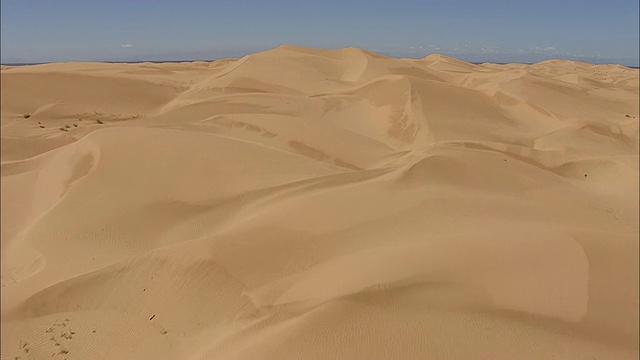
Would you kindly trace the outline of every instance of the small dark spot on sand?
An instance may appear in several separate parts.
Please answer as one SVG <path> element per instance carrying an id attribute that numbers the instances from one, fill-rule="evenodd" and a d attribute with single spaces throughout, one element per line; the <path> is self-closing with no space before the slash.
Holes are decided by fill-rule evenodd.
<path id="1" fill-rule="evenodd" d="M 584 176 L 586 179 L 588 176 L 588 174 L 585 173 Z"/>
<path id="2" fill-rule="evenodd" d="M 23 117 L 25 119 L 27 119 L 31 117 L 31 115 L 29 114 L 24 114 Z"/>
<path id="3" fill-rule="evenodd" d="M 151 316 L 149 320 L 150 321 L 154 319 L 156 315 L 155 314 Z"/>

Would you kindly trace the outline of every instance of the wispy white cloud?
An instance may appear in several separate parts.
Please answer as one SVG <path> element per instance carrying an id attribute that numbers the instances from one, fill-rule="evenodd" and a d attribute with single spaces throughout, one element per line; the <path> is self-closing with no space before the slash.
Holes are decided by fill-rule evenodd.
<path id="1" fill-rule="evenodd" d="M 129 43 L 124 43 L 126 44 L 122 44 L 121 47 L 124 48 L 130 48 L 134 47 L 134 45 Z"/>
<path id="2" fill-rule="evenodd" d="M 558 50 L 558 48 L 554 46 L 536 46 L 530 49 L 533 51 L 536 52 L 557 52 Z"/>

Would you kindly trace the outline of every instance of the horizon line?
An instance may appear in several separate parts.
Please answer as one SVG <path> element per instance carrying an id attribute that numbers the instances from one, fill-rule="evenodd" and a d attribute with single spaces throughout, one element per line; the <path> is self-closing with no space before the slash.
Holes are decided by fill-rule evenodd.
<path id="1" fill-rule="evenodd" d="M 114 60 L 76 60 L 54 61 L 32 62 L 6 62 L 0 61 L 0 65 L 5 66 L 29 66 L 66 63 L 92 63 L 115 64 L 133 64 L 152 63 L 156 64 L 171 63 L 176 63 L 213 62 L 223 60 L 237 60 L 241 58 L 221 58 L 217 59 L 193 59 L 171 60 L 136 60 L 124 61 Z M 534 65 L 544 61 L 552 61 L 556 60 L 565 61 L 581 62 L 596 66 L 616 65 L 626 67 L 632 69 L 640 69 L 640 66 L 628 65 L 613 62 L 609 63 L 592 63 L 587 61 L 562 58 L 551 58 L 535 62 L 516 62 L 518 61 L 508 62 L 484 61 L 480 62 L 463 60 L 449 55 L 443 55 L 475 65 L 489 64 L 504 65 L 513 64 Z M 390 57 L 400 59 L 402 58 L 419 60 L 425 58 L 397 57 L 390 56 Z"/>
<path id="2" fill-rule="evenodd" d="M 462 53 L 438 52 L 428 53 L 416 57 L 411 54 L 403 55 L 397 51 L 371 50 L 353 46 L 349 46 L 337 48 L 313 47 L 294 44 L 282 44 L 272 48 L 254 51 L 238 56 L 224 56 L 217 58 L 191 58 L 181 59 L 168 57 L 164 59 L 160 56 L 161 60 L 142 59 L 138 60 L 61 60 L 27 61 L 18 57 L 0 58 L 0 65 L 7 66 L 22 66 L 61 63 L 108 63 L 115 64 L 119 63 L 128 64 L 151 62 L 149 63 L 170 63 L 193 62 L 213 62 L 221 60 L 232 60 L 284 47 L 296 47 L 332 51 L 336 51 L 348 49 L 356 49 L 398 59 L 423 59 L 431 55 L 445 56 L 470 63 L 475 64 L 491 63 L 500 65 L 505 64 L 519 64 L 530 65 L 542 62 L 555 60 L 581 62 L 593 65 L 618 65 L 635 69 L 640 68 L 640 59 L 607 57 L 594 57 L 578 55 L 545 54 L 533 53 L 496 53 L 492 54 L 482 53 Z M 501 57 L 515 58 L 524 56 L 538 57 L 543 59 L 528 61 L 497 60 Z M 463 59 L 471 57 L 486 57 L 488 60 L 476 61 Z M 592 60 L 599 60 L 602 62 L 596 63 Z M 148 56 L 153 59 L 153 54 Z"/>

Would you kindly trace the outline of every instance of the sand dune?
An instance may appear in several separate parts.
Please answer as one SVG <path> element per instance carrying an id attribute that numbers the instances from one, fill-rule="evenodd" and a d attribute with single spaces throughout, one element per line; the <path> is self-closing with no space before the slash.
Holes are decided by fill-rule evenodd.
<path id="1" fill-rule="evenodd" d="M 394 59 L 355 48 L 329 50 L 285 46 L 261 53 L 209 63 L 125 64 L 73 63 L 2 67 L 2 359 L 638 359 L 638 150 L 638 69 L 556 60 L 529 65 L 472 64 L 437 54 L 421 59 Z"/>

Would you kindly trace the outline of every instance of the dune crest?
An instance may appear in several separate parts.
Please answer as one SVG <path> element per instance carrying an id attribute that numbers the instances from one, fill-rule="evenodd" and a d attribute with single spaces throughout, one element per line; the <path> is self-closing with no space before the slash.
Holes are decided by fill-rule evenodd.
<path id="1" fill-rule="evenodd" d="M 327 50 L 285 45 L 265 52 L 212 62 L 116 64 L 72 63 L 1 67 L 2 185 L 2 359 L 151 359 L 633 359 L 638 357 L 638 235 L 639 72 L 625 67 L 556 60 L 531 64 L 472 64 L 436 53 L 421 59 L 395 59 L 357 48 Z"/>

